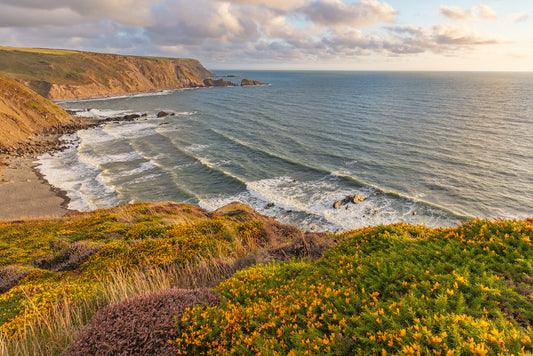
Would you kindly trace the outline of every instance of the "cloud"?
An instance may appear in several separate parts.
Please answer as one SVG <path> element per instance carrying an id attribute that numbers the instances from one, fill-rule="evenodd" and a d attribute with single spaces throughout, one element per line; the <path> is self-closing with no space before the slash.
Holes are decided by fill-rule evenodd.
<path id="1" fill-rule="evenodd" d="M 463 51 L 506 42 L 495 36 L 477 33 L 463 26 L 449 24 L 424 27 L 412 26 L 393 26 L 399 13 L 385 1 L 369 0 L 353 1 L 343 0 L 110 0 L 0 0 L 0 32 L 3 44 L 42 47 L 62 47 L 84 50 L 123 53 L 195 57 L 213 63 L 306 62 L 348 58 L 376 54 L 384 56 L 412 56 L 424 53 L 454 55 Z M 479 19 L 494 19 L 496 15 L 487 7 L 479 6 L 468 10 L 457 7 L 441 6 L 441 12 L 454 21 L 465 21 L 470 18 Z"/>
<path id="2" fill-rule="evenodd" d="M 301 7 L 308 3 L 311 0 L 218 0 L 220 1 L 229 2 L 235 4 L 257 5 L 261 5 L 273 9 L 278 9 L 286 11 L 293 10 Z"/>
<path id="3" fill-rule="evenodd" d="M 83 18 L 71 10 L 66 8 L 49 9 L 42 9 L 38 8 L 34 9 L 25 9 L 9 5 L 0 5 L 0 27 L 35 27 L 47 25 L 64 26 L 70 26 L 84 20 Z"/>
<path id="4" fill-rule="evenodd" d="M 473 10 L 483 19 L 490 21 L 497 21 L 498 17 L 496 11 L 489 6 L 487 5 L 479 5 L 481 6 L 474 7 Z"/>
<path id="5" fill-rule="evenodd" d="M 514 13 L 510 15 L 509 14 L 509 19 L 515 23 L 517 23 L 526 22 L 529 18 L 528 13 L 526 12 L 517 12 L 519 13 Z"/>
<path id="6" fill-rule="evenodd" d="M 365 27 L 375 25 L 381 23 L 393 23 L 397 15 L 397 11 L 388 4 L 373 0 L 363 0 L 359 2 L 349 3 L 345 3 L 339 0 L 319 0 L 309 4 L 297 10 L 302 13 L 311 21 L 317 24 L 334 27 L 336 26 L 347 25 L 357 27 Z"/>
<path id="7" fill-rule="evenodd" d="M 257 27 L 257 22 L 247 16 L 246 10 L 234 6 L 226 2 L 217 2 L 206 0 L 177 0 L 152 9 L 156 25 L 144 27 L 147 33 L 157 45 L 169 45 L 178 44 L 197 46 L 216 43 L 220 44 L 241 43 L 259 38 L 260 34 Z"/>
<path id="8" fill-rule="evenodd" d="M 390 43 L 403 43 L 403 49 L 409 53 L 413 53 L 430 52 L 449 55 L 461 50 L 472 50 L 477 47 L 482 46 L 508 43 L 509 42 L 495 36 L 479 34 L 465 27 L 461 27 L 448 24 L 442 25 L 435 25 L 425 28 L 412 26 L 394 27 L 389 29 L 398 36 Z M 392 53 L 396 53 L 393 49 Z"/>
<path id="9" fill-rule="evenodd" d="M 470 10 L 461 7 L 455 6 L 448 6 L 442 5 L 440 9 L 440 13 L 450 20 L 460 22 L 472 22 L 480 19 L 484 20 L 493 21 L 497 21 L 498 19 L 497 13 L 490 6 L 486 5 L 482 5 L 474 7 Z"/>
<path id="10" fill-rule="evenodd" d="M 104 18 L 108 18 L 124 24 L 142 26 L 150 24 L 152 19 L 150 11 L 153 6 L 165 0 L 94 0 L 90 1 L 84 0 L 49 0 L 45 1 L 39 0 L 2 0 L 3 4 L 18 8 L 22 11 L 26 11 L 30 14 L 39 10 L 51 12 L 61 11 L 73 13 L 87 21 L 97 21 Z M 16 18 L 25 18 L 25 16 L 19 16 Z M 69 17 L 65 17 L 64 22 Z"/>
<path id="11" fill-rule="evenodd" d="M 460 7 L 452 6 L 454 7 L 442 5 L 439 12 L 447 18 L 453 21 L 474 21 L 475 17 L 471 11 Z"/>

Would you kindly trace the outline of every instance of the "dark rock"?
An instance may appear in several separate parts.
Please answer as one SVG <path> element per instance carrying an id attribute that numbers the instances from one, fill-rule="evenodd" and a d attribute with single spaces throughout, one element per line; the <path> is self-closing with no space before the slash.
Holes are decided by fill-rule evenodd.
<path id="1" fill-rule="evenodd" d="M 133 121 L 133 120 L 138 118 L 141 117 L 140 115 L 136 114 L 132 114 L 128 115 L 125 115 L 123 118 L 124 121 Z"/>
<path id="2" fill-rule="evenodd" d="M 335 209 L 339 209 L 340 207 L 345 205 L 349 203 L 357 204 L 367 199 L 367 197 L 359 194 L 354 194 L 356 195 L 349 195 L 345 197 L 345 198 L 334 203 L 333 206 Z"/>
<path id="3" fill-rule="evenodd" d="M 237 86 L 237 84 L 221 79 L 214 80 L 210 78 L 204 80 L 204 85 L 207 87 L 220 87 Z"/>
<path id="4" fill-rule="evenodd" d="M 267 85 L 267 84 L 252 80 L 248 79 L 243 79 L 241 82 L 241 86 L 252 86 L 263 85 Z"/>
<path id="5" fill-rule="evenodd" d="M 160 111 L 157 115 L 158 118 L 166 117 L 169 116 L 169 113 L 162 111 Z"/>
<path id="6" fill-rule="evenodd" d="M 274 207 L 275 205 L 275 204 L 271 202 L 266 205 L 267 208 Z"/>

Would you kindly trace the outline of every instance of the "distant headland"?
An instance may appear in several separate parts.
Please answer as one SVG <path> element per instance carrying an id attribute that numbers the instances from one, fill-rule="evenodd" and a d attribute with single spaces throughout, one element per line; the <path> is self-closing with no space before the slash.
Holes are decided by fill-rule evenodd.
<path id="1" fill-rule="evenodd" d="M 162 91 L 175 89 L 220 86 L 236 86 L 237 84 L 221 79 L 213 79 L 217 76 L 210 72 L 196 59 L 178 58 L 128 56 L 113 54 L 65 50 L 4 47 L 0 47 L 0 74 L 17 81 L 44 97 L 53 100 L 62 100 L 101 97 Z M 240 83 L 244 86 L 264 84 L 252 80 L 245 79 Z"/>

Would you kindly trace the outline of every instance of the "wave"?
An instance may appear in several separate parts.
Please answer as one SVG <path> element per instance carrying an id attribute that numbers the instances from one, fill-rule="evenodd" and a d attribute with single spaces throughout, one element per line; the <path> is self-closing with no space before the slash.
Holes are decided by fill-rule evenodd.
<path id="1" fill-rule="evenodd" d="M 319 168 L 308 165 L 298 162 L 292 160 L 261 148 L 253 146 L 248 144 L 243 141 L 212 128 L 208 130 L 224 138 L 228 141 L 239 145 L 251 151 L 266 155 L 267 156 L 276 160 L 278 160 L 293 166 L 301 168 L 321 174 L 329 174 L 330 172 L 324 169 Z"/>
<path id="2" fill-rule="evenodd" d="M 416 224 L 422 223 L 428 226 L 435 226 L 452 225 L 454 221 L 446 212 L 412 199 L 400 199 L 396 196 L 375 191 L 370 187 L 364 186 L 357 190 L 343 184 L 336 176 L 326 176 L 321 179 L 312 181 L 298 181 L 288 176 L 272 178 L 247 183 L 245 192 L 233 196 L 221 195 L 200 201 L 200 206 L 212 210 L 234 201 L 239 201 L 249 205 L 258 211 L 264 214 L 277 216 L 280 221 L 295 224 L 305 229 L 326 229 L 331 231 L 352 229 L 372 225 L 387 224 L 401 222 Z M 367 200 L 355 205 L 350 204 L 340 209 L 333 208 L 334 202 L 350 194 L 356 193 L 368 196 Z"/>
<path id="3" fill-rule="evenodd" d="M 46 180 L 55 187 L 65 191 L 70 201 L 67 208 L 75 210 L 86 211 L 102 208 L 107 208 L 115 206 L 119 203 L 118 195 L 114 187 L 105 182 L 101 176 L 101 171 L 97 168 L 82 161 L 78 155 L 77 146 L 72 146 L 64 151 L 57 153 L 53 156 L 49 153 L 39 156 L 37 168 Z"/>

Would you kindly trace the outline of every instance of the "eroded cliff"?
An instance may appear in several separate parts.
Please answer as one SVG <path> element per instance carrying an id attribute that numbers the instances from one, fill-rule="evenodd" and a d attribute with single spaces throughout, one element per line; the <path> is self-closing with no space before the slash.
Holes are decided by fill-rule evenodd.
<path id="1" fill-rule="evenodd" d="M 0 47 L 0 73 L 25 85 L 46 98 L 54 100 L 96 97 L 158 91 L 163 90 L 196 87 L 204 86 L 203 80 L 213 75 L 202 66 L 199 61 L 192 59 L 141 57 L 75 51 Z"/>
<path id="2" fill-rule="evenodd" d="M 0 76 L 0 150 L 10 147 L 10 148 L 27 141 L 32 134 L 55 128 L 74 124 L 78 121 L 67 113 L 59 106 L 13 80 Z"/>

